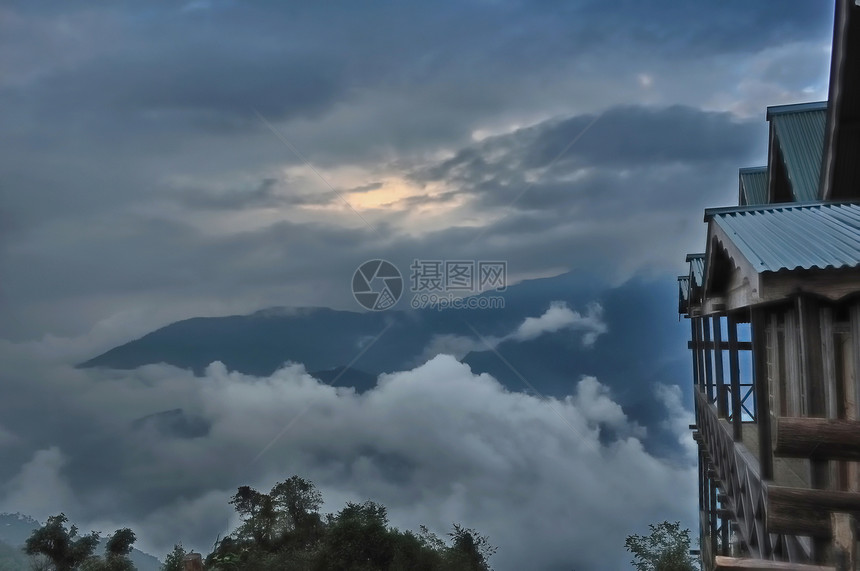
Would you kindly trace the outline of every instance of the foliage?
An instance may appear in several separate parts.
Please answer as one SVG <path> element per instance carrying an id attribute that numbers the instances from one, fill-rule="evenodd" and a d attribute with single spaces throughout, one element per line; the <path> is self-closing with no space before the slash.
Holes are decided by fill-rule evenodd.
<path id="1" fill-rule="evenodd" d="M 33 557 L 31 564 L 32 569 L 48 569 L 59 571 L 134 571 L 134 567 L 129 558 L 136 537 L 132 529 L 124 528 L 116 531 L 106 542 L 104 558 L 92 555 L 99 542 L 99 535 L 94 532 L 88 535 L 79 537 L 77 528 L 74 524 L 67 530 L 65 526 L 68 520 L 63 513 L 49 518 L 45 525 L 35 530 L 27 540 L 24 551 Z"/>
<path id="2" fill-rule="evenodd" d="M 496 548 L 490 545 L 488 539 L 471 529 L 464 528 L 454 523 L 454 531 L 448 534 L 452 537 L 453 545 L 449 552 L 449 565 L 454 568 L 481 571 L 489 571 L 488 559 L 495 553 Z"/>
<path id="3" fill-rule="evenodd" d="M 49 517 L 45 525 L 33 531 L 32 535 L 27 539 L 24 550 L 28 555 L 35 556 L 42 555 L 46 557 L 57 571 L 73 571 L 82 565 L 85 561 L 91 557 L 99 541 L 98 535 L 94 532 L 85 536 L 78 536 L 78 528 L 74 525 L 67 529 L 65 525 L 68 521 L 65 515 L 61 514 Z"/>
<path id="4" fill-rule="evenodd" d="M 115 532 L 107 541 L 105 547 L 105 554 L 104 558 L 93 557 L 82 566 L 82 571 L 134 571 L 134 566 L 129 557 L 132 550 L 132 546 L 136 538 L 134 532 L 128 528 L 123 528 Z"/>
<path id="5" fill-rule="evenodd" d="M 672 523 L 665 521 L 658 524 L 649 524 L 650 534 L 646 536 L 631 535 L 626 538 L 625 548 L 633 554 L 632 564 L 639 571 L 693 571 L 698 568 L 695 561 L 690 555 L 690 530 L 681 528 L 679 522 Z"/>
<path id="6" fill-rule="evenodd" d="M 322 496 L 311 481 L 295 476 L 275 484 L 267 494 L 246 486 L 239 487 L 230 501 L 241 518 L 241 523 L 233 533 L 215 542 L 214 550 L 204 559 L 207 571 L 271 571 L 288 569 L 294 571 L 490 571 L 489 558 L 496 552 L 486 538 L 475 531 L 456 524 L 445 541 L 422 526 L 419 533 L 398 530 L 389 524 L 387 509 L 377 502 L 348 503 L 336 513 L 321 516 Z M 41 571 L 133 571 L 134 567 L 129 558 L 136 536 L 129 528 L 117 530 L 106 542 L 104 556 L 93 555 L 99 540 L 97 533 L 79 538 L 76 526 L 66 529 L 66 516 L 62 514 L 51 517 L 45 526 L 35 530 L 27 542 L 26 552 L 35 558 L 30 562 Z M 180 543 L 166 557 L 160 571 L 183 571 L 186 552 Z"/>
<path id="7" fill-rule="evenodd" d="M 161 571 L 184 571 L 184 559 L 186 552 L 181 544 L 176 544 L 171 552 L 165 557 L 165 561 L 161 568 Z"/>
<path id="8" fill-rule="evenodd" d="M 321 517 L 322 496 L 311 482 L 295 476 L 276 484 L 267 495 L 247 486 L 240 487 L 230 501 L 242 519 L 242 523 L 234 533 L 217 542 L 214 550 L 206 559 L 207 570 L 228 571 L 254 568 L 261 571 L 287 569 L 302 571 L 368 571 L 375 570 L 402 571 L 486 571 L 490 569 L 488 559 L 495 551 L 486 538 L 472 530 L 455 524 L 450 545 L 422 527 L 419 534 L 390 527 L 385 506 L 374 502 L 350 503 L 336 513 Z"/>

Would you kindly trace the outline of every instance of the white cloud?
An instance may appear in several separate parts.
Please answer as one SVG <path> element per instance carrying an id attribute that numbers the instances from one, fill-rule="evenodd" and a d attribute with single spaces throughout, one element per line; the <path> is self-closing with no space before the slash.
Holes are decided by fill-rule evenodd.
<path id="1" fill-rule="evenodd" d="M 663 403 L 668 413 L 664 425 L 671 432 L 678 435 L 678 442 L 689 458 L 694 458 L 697 454 L 697 445 L 690 435 L 688 426 L 695 423 L 695 413 L 683 406 L 681 389 L 678 385 L 656 384 L 655 389 L 655 394 L 658 400 Z"/>
<path id="2" fill-rule="evenodd" d="M 433 337 L 420 360 L 422 363 L 438 355 L 442 354 L 451 355 L 460 360 L 472 351 L 483 351 L 494 348 L 498 345 L 500 339 L 493 337 L 485 337 L 481 339 L 460 335 L 452 334 L 441 334 Z"/>
<path id="3" fill-rule="evenodd" d="M 203 379 L 168 366 L 151 366 L 128 372 L 100 372 L 44 367 L 39 390 L 52 390 L 61 408 L 42 407 L 41 414 L 85 418 L 122 447 L 99 452 L 113 466 L 109 475 L 83 465 L 87 451 L 76 443 L 76 434 L 51 433 L 57 447 L 37 452 L 4 489 L 3 507 L 43 517 L 64 509 L 72 521 L 107 531 L 129 524 L 139 535 L 140 546 L 162 556 L 176 542 L 207 552 L 213 540 L 236 524 L 226 500 L 237 486 L 247 484 L 263 489 L 295 473 L 314 481 L 325 495 L 327 510 L 339 509 L 343 501 L 372 499 L 387 505 L 393 525 L 414 530 L 423 523 L 442 533 L 455 521 L 487 533 L 500 552 L 493 562 L 496 569 L 553 568 L 564 564 L 593 569 L 625 568 L 627 555 L 623 550 L 624 537 L 664 518 L 691 521 L 696 500 L 693 462 L 680 467 L 646 452 L 641 441 L 642 429 L 632 422 L 595 377 L 583 377 L 570 397 L 558 399 L 508 392 L 492 376 L 476 374 L 450 356 L 439 356 L 413 370 L 382 375 L 376 388 L 363 394 L 319 384 L 299 365 L 288 365 L 265 379 L 231 372 L 218 362 L 209 367 Z M 178 406 L 207 418 L 213 428 L 206 437 L 187 439 L 136 433 L 127 426 L 134 416 Z M 253 459 L 271 442 L 256 463 Z"/>
<path id="4" fill-rule="evenodd" d="M 43 522 L 48 516 L 77 509 L 77 501 L 71 488 L 64 478 L 61 471 L 67 460 L 58 447 L 53 446 L 46 449 L 36 451 L 31 460 L 23 465 L 18 474 L 3 486 L 3 500 L 0 504 L 0 511 L 25 513 Z"/>
<path id="5" fill-rule="evenodd" d="M 607 332 L 609 327 L 603 320 L 603 307 L 597 303 L 589 304 L 584 314 L 571 310 L 565 302 L 555 301 L 544 314 L 537 318 L 531 317 L 527 318 L 509 338 L 521 341 L 534 339 L 545 333 L 550 333 L 565 329 L 584 332 L 582 342 L 584 346 L 590 346 L 594 344 L 598 336 Z"/>
<path id="6" fill-rule="evenodd" d="M 584 314 L 570 309 L 565 301 L 552 301 L 548 310 L 538 317 L 528 317 L 512 332 L 502 337 L 484 336 L 477 338 L 454 334 L 440 334 L 433 337 L 420 358 L 420 364 L 440 354 L 451 355 L 460 360 L 472 351 L 494 350 L 503 341 L 526 341 L 535 339 L 546 333 L 551 333 L 567 329 L 573 331 L 582 332 L 582 343 L 585 348 L 593 346 L 598 336 L 608 332 L 608 326 L 603 319 L 603 307 L 597 302 L 589 304 Z"/>
<path id="7" fill-rule="evenodd" d="M 612 400 L 609 389 L 592 376 L 584 376 L 577 385 L 575 394 L 573 398 L 573 403 L 586 419 L 592 422 L 602 424 L 618 430 L 629 430 L 638 437 L 646 437 L 645 428 L 630 422 L 620 405 Z"/>

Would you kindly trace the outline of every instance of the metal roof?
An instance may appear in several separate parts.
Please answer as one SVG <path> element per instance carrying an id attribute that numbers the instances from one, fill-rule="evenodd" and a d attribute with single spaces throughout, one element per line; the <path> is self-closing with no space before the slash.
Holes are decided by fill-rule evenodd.
<path id="1" fill-rule="evenodd" d="M 860 203 L 829 203 L 819 202 L 805 205 L 789 204 L 773 205 L 756 209 L 747 208 L 706 210 L 706 219 L 710 219 L 724 231 L 757 272 L 776 272 L 782 270 L 805 269 L 847 268 L 860 266 Z"/>
<path id="2" fill-rule="evenodd" d="M 690 263 L 690 277 L 692 280 L 692 287 L 702 287 L 704 280 L 704 275 L 705 253 L 698 253 L 696 254 L 688 254 L 686 257 L 686 261 Z"/>
<path id="3" fill-rule="evenodd" d="M 759 205 L 768 203 L 768 175 L 766 166 L 760 167 L 743 168 L 739 170 L 739 175 L 741 190 L 746 205 Z"/>
<path id="4" fill-rule="evenodd" d="M 824 141 L 826 117 L 826 102 L 789 105 L 768 108 L 767 117 L 775 131 L 775 137 L 784 161 L 795 201 L 808 201 L 817 199 Z"/>
<path id="5" fill-rule="evenodd" d="M 690 296 L 689 285 L 689 276 L 678 276 L 679 288 L 679 292 L 680 300 L 684 302 L 688 301 Z"/>
<path id="6" fill-rule="evenodd" d="M 825 110 L 827 107 L 827 101 L 818 101 L 816 102 L 809 102 L 803 103 L 772 106 L 768 106 L 766 112 L 766 118 L 769 122 L 774 116 L 782 114 L 803 112 L 808 111 Z"/>

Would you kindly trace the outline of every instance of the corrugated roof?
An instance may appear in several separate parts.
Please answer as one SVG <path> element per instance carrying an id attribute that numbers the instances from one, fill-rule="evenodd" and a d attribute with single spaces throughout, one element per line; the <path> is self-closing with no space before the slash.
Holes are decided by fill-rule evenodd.
<path id="1" fill-rule="evenodd" d="M 755 209 L 747 208 L 706 210 L 706 219 L 712 219 L 727 235 L 758 272 L 776 272 L 782 270 L 860 267 L 860 203 L 826 203 L 818 202 L 809 204 L 786 204 Z"/>
<path id="2" fill-rule="evenodd" d="M 791 105 L 768 108 L 767 117 L 773 126 L 778 144 L 783 157 L 794 197 L 796 201 L 809 201 L 817 199 L 824 140 L 826 117 L 826 102 Z"/>
<path id="3" fill-rule="evenodd" d="M 690 296 L 689 285 L 689 276 L 678 276 L 679 288 L 679 292 L 680 300 L 684 302 L 688 301 Z"/>
<path id="4" fill-rule="evenodd" d="M 690 263 L 690 275 L 693 281 L 692 285 L 695 287 L 702 287 L 704 280 L 704 275 L 705 253 L 698 253 L 696 254 L 688 254 L 686 257 L 686 261 Z"/>
<path id="5" fill-rule="evenodd" d="M 744 168 L 739 170 L 739 176 L 742 194 L 746 205 L 760 205 L 768 203 L 768 181 L 767 166 L 760 167 Z"/>

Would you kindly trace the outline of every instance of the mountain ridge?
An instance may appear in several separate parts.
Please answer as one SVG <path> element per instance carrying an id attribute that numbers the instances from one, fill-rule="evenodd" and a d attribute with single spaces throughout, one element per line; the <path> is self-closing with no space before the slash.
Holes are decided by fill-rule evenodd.
<path id="1" fill-rule="evenodd" d="M 475 374 L 489 373 L 509 390 L 520 392 L 533 392 L 521 379 L 522 374 L 540 395 L 562 398 L 573 393 L 580 378 L 593 375 L 608 388 L 632 419 L 648 427 L 650 434 L 660 434 L 664 406 L 652 393 L 654 383 L 677 384 L 687 393 L 688 356 L 685 350 L 688 330 L 673 317 L 677 299 L 675 283 L 667 279 L 636 278 L 614 287 L 588 280 L 585 276 L 573 272 L 549 278 L 538 278 L 510 286 L 504 293 L 505 309 L 492 310 L 417 309 L 364 312 L 318 308 L 267 308 L 242 316 L 192 318 L 172 323 L 81 363 L 80 367 L 134 368 L 159 362 L 190 370 L 202 377 L 211 362 L 220 361 L 227 369 L 255 376 L 268 376 L 288 362 L 301 363 L 309 373 L 325 383 L 354 387 L 358 393 L 374 388 L 379 374 L 413 369 L 431 357 L 433 342 L 441 337 L 464 346 L 460 360 L 469 365 Z M 584 345 L 581 330 L 551 328 L 534 338 L 521 338 L 512 334 L 527 320 L 537 320 L 557 301 L 575 312 L 584 312 L 590 303 L 598 303 L 608 332 L 598 335 L 593 346 Z M 499 339 L 497 346 L 486 349 L 482 339 Z M 495 291 L 481 295 L 503 295 Z"/>

